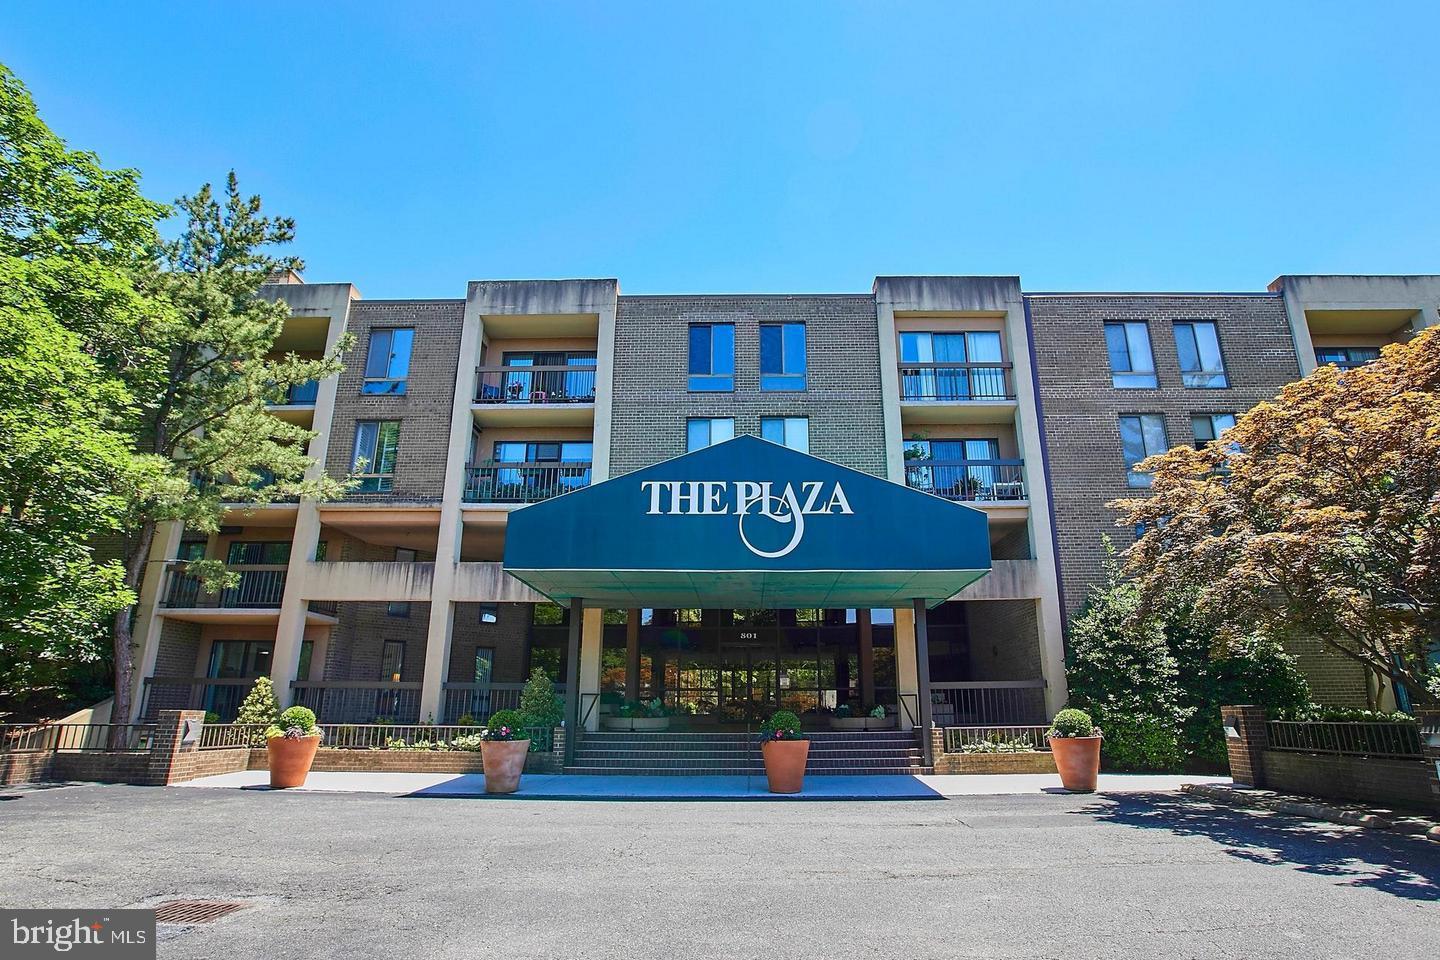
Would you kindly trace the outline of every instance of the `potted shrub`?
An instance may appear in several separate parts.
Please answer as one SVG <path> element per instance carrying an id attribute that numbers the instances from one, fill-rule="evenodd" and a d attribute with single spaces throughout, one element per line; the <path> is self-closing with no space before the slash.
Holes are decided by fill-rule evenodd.
<path id="1" fill-rule="evenodd" d="M 515 710 L 500 710 L 493 713 L 481 734 L 481 751 L 486 793 L 502 794 L 515 792 L 519 786 L 530 744 L 523 714 Z"/>
<path id="2" fill-rule="evenodd" d="M 1102 732 L 1096 727 L 1087 713 L 1077 709 L 1067 708 L 1057 713 L 1046 736 L 1064 788 L 1069 791 L 1083 793 L 1093 792 L 1096 788 L 1100 763 Z"/>
<path id="3" fill-rule="evenodd" d="M 802 792 L 810 740 L 801 733 L 799 718 L 791 711 L 777 711 L 762 726 L 762 754 L 770 793 L 792 794 Z"/>
<path id="4" fill-rule="evenodd" d="M 321 740 L 321 731 L 317 725 L 315 714 L 306 707 L 294 706 L 283 711 L 275 724 L 265 730 L 267 749 L 270 785 L 272 789 L 282 789 L 302 786 L 306 780 Z"/>

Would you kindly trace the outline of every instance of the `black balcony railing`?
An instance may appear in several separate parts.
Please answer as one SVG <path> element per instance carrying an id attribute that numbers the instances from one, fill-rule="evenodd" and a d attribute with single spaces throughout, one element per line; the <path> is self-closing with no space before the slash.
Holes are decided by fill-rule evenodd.
<path id="1" fill-rule="evenodd" d="M 183 560 L 168 563 L 161 592 L 161 606 L 167 608 L 278 608 L 283 600 L 287 567 L 283 565 L 234 565 L 227 569 L 239 575 L 239 582 L 218 592 L 206 592 L 198 577 L 185 571 L 188 565 Z"/>
<path id="2" fill-rule="evenodd" d="M 948 727 L 998 724 L 1009 725 L 1035 725 L 1045 723 L 1047 718 L 1044 697 L 1045 682 L 1042 678 L 1022 681 L 999 681 L 932 683 L 932 719 L 937 726 Z"/>
<path id="3" fill-rule="evenodd" d="M 475 403 L 482 404 L 535 405 L 577 403 L 593 403 L 595 399 L 596 370 L 595 366 L 572 365 L 508 367 L 477 367 L 477 383 Z"/>
<path id="4" fill-rule="evenodd" d="M 361 723 L 384 722 L 400 724 L 419 723 L 420 682 L 313 681 L 295 681 L 291 685 L 295 705 L 305 706 L 315 712 L 321 723 Z"/>
<path id="5" fill-rule="evenodd" d="M 1024 477 L 1023 460 L 955 461 L 943 461 L 923 459 L 907 459 L 905 463 L 906 482 L 909 487 L 956 501 L 1018 501 L 1027 499 Z"/>
<path id="6" fill-rule="evenodd" d="M 222 721 L 228 722 L 234 719 L 241 704 L 254 685 L 256 678 L 146 677 L 143 681 L 140 712 L 141 719 L 154 720 L 160 710 L 197 709 L 217 715 Z"/>
<path id="7" fill-rule="evenodd" d="M 591 463 L 534 462 L 530 463 L 488 461 L 467 469 L 463 499 L 467 502 L 480 503 L 531 503 L 552 498 L 591 485 Z"/>
<path id="8" fill-rule="evenodd" d="M 902 401 L 987 401 L 1015 399 L 1010 363 L 991 362 L 985 363 L 900 363 L 899 370 Z"/>

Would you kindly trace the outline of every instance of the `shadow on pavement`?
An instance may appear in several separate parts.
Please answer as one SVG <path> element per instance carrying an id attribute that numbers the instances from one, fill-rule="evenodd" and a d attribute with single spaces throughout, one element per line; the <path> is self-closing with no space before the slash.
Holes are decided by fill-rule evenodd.
<path id="1" fill-rule="evenodd" d="M 1107 805 L 1077 811 L 1101 821 L 1148 829 L 1166 830 L 1179 835 L 1204 836 L 1224 846 L 1228 855 L 1257 864 L 1285 867 L 1306 873 L 1332 878 L 1343 885 L 1376 889 L 1407 900 L 1440 901 L 1440 845 L 1417 837 L 1315 822 L 1285 815 L 1227 808 L 1176 795 L 1106 795 Z"/>

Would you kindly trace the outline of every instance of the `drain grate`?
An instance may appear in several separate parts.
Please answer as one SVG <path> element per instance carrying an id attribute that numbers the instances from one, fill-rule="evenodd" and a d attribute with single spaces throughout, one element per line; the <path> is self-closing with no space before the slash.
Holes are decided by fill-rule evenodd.
<path id="1" fill-rule="evenodd" d="M 245 902 L 205 900 L 170 900 L 159 903 L 156 909 L 156 922 L 163 924 L 196 924 L 209 923 L 228 915 L 247 906 Z"/>

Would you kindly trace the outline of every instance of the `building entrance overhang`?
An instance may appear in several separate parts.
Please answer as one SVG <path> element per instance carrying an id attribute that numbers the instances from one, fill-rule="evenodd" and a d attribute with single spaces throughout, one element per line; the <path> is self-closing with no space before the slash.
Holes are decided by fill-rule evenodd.
<path id="1" fill-rule="evenodd" d="M 580 597 L 586 606 L 645 607 L 855 608 L 907 606 L 919 599 L 936 606 L 986 574 L 991 568 L 988 521 L 983 512 L 751 436 L 742 436 L 512 512 L 509 519 L 504 557 L 505 572 L 564 606 Z"/>

